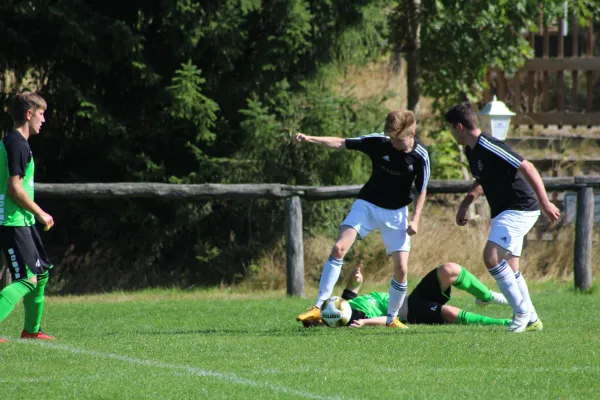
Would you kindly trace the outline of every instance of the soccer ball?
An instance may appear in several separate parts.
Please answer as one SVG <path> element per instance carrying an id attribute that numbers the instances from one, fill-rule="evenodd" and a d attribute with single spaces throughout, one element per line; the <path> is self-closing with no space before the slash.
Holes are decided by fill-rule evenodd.
<path id="1" fill-rule="evenodd" d="M 349 303 L 340 297 L 334 296 L 324 302 L 321 308 L 321 318 L 328 327 L 339 327 L 346 326 L 350 320 L 352 314 L 352 310 Z"/>

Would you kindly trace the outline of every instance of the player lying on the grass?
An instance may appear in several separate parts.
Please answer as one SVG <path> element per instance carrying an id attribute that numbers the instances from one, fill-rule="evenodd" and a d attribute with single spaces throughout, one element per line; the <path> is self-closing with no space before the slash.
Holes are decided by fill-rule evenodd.
<path id="1" fill-rule="evenodd" d="M 450 298 L 452 286 L 472 294 L 476 299 L 476 303 L 481 306 L 492 304 L 509 305 L 502 294 L 494 292 L 463 267 L 455 263 L 447 262 L 431 270 L 420 282 L 411 293 L 400 309 L 398 316 L 401 321 L 409 323 L 424 324 L 443 324 L 447 323 L 509 326 L 511 320 L 493 318 L 462 310 L 456 307 L 446 304 Z M 342 294 L 342 298 L 348 301 L 352 309 L 352 315 L 348 324 L 352 327 L 360 327 L 370 325 L 385 326 L 389 296 L 388 293 L 373 292 L 359 296 L 358 292 L 363 281 L 360 265 L 354 269 Z M 324 324 L 320 318 L 313 316 L 302 320 L 298 317 L 305 327 L 315 326 Z"/>

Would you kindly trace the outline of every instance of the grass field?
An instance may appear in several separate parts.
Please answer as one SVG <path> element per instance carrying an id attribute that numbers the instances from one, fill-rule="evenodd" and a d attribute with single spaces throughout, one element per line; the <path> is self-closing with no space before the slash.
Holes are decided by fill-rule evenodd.
<path id="1" fill-rule="evenodd" d="M 47 300 L 44 329 L 60 339 L 54 342 L 24 341 L 16 339 L 22 327 L 22 305 L 0 327 L 0 336 L 10 341 L 0 345 L 0 399 L 132 399 L 136 398 L 169 399 L 230 398 L 290 399 L 299 398 L 322 399 L 415 398 L 429 399 L 490 398 L 597 398 L 600 394 L 600 293 L 578 294 L 569 285 L 547 282 L 530 284 L 534 300 L 545 327 L 544 331 L 514 335 L 508 334 L 504 327 L 440 326 L 413 325 L 406 331 L 381 328 L 349 329 L 301 328 L 293 317 L 311 303 L 312 292 L 307 299 L 287 298 L 280 292 L 252 293 L 233 293 L 213 290 L 190 292 L 160 290 L 81 297 L 54 297 Z M 470 296 L 455 289 L 451 304 L 491 316 L 508 317 L 509 309 L 496 306 L 478 309 Z"/>

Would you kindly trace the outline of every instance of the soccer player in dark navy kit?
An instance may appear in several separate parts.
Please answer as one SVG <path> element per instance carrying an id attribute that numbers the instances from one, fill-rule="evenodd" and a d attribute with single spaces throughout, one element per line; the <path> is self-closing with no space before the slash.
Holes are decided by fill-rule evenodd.
<path id="1" fill-rule="evenodd" d="M 387 325 L 391 327 L 406 328 L 396 317 L 405 297 L 407 288 L 407 272 L 410 247 L 410 236 L 417 233 L 420 215 L 425 201 L 426 190 L 430 174 L 429 157 L 426 148 L 415 139 L 416 122 L 413 112 L 396 110 L 387 115 L 384 132 L 350 139 L 334 137 L 317 137 L 298 133 L 296 139 L 301 142 L 315 143 L 331 149 L 347 149 L 361 151 L 369 156 L 372 162 L 372 173 L 370 179 L 362 188 L 348 215 L 341 225 L 339 235 L 328 259 L 324 265 L 319 287 L 319 294 L 314 306 L 296 318 L 300 321 L 310 316 L 319 315 L 319 309 L 324 301 L 329 298 L 339 277 L 345 255 L 357 238 L 363 238 L 375 229 L 379 230 L 388 254 L 392 256 L 394 264 L 394 276 L 391 281 L 389 291 L 390 297 L 387 316 Z M 412 218 L 408 218 L 407 206 L 412 202 L 411 189 L 414 182 L 417 193 Z"/>
<path id="2" fill-rule="evenodd" d="M 44 290 L 49 277 L 48 271 L 52 266 L 47 257 L 39 234 L 35 226 L 36 220 L 49 230 L 54 224 L 54 219 L 34 202 L 34 160 L 27 140 L 33 135 L 39 134 L 42 123 L 45 122 L 44 113 L 47 107 L 45 100 L 36 93 L 26 92 L 16 95 L 13 107 L 14 129 L 5 136 L 0 143 L 0 247 L 4 255 L 14 281 L 0 292 L 0 323 L 8 316 L 18 301 L 23 298 L 25 322 L 21 338 L 46 340 L 55 338 L 42 332 L 40 326 L 44 304 Z"/>
<path id="3" fill-rule="evenodd" d="M 446 122 L 450 124 L 452 134 L 458 143 L 466 146 L 465 151 L 475 182 L 460 205 L 456 215 L 456 223 L 462 226 L 467 223 L 467 209 L 475 199 L 484 193 L 490 206 L 492 219 L 489 236 L 483 253 L 485 265 L 513 309 L 513 318 L 508 331 L 517 333 L 527 330 L 541 330 L 543 326 L 532 304 L 526 282 L 519 271 L 519 259 L 522 249 L 524 236 L 533 227 L 539 216 L 540 210 L 553 222 L 557 221 L 560 215 L 558 208 L 549 201 L 542 179 L 534 166 L 511 149 L 508 145 L 486 133 L 480 132 L 476 113 L 472 105 L 467 102 L 452 107 L 445 115 Z"/>

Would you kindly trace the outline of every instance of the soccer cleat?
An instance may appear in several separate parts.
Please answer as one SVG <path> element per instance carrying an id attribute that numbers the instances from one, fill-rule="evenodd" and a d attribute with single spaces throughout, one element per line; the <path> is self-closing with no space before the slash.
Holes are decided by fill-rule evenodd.
<path id="1" fill-rule="evenodd" d="M 525 331 L 531 318 L 531 312 L 524 313 L 515 313 L 511 322 L 507 330 L 512 333 L 521 333 Z"/>
<path id="2" fill-rule="evenodd" d="M 22 331 L 21 335 L 21 339 L 29 339 L 50 340 L 55 340 L 56 338 L 52 336 L 46 334 L 40 329 L 37 333 L 33 333 L 33 334 L 29 333 L 24 330 Z"/>
<path id="3" fill-rule="evenodd" d="M 308 328 L 322 326 L 324 325 L 323 319 L 319 318 L 310 317 L 303 320 L 302 323 L 305 328 Z"/>
<path id="4" fill-rule="evenodd" d="M 3 339 L 0 339 L 0 343 L 8 343 L 8 341 Z"/>
<path id="5" fill-rule="evenodd" d="M 483 307 L 487 306 L 491 304 L 505 305 L 509 305 L 509 304 L 507 300 L 503 294 L 491 291 L 492 295 L 492 299 L 488 301 L 484 301 L 477 298 L 476 298 L 475 302 L 478 306 Z"/>
<path id="6" fill-rule="evenodd" d="M 304 322 L 305 320 L 316 319 L 320 319 L 320 309 L 315 306 L 312 306 L 305 312 L 301 314 L 296 317 L 296 320 L 300 322 Z"/>
<path id="7" fill-rule="evenodd" d="M 386 324 L 386 327 L 391 328 L 397 328 L 404 329 L 408 329 L 408 326 L 401 322 L 398 318 L 394 318 L 390 323 Z"/>
<path id="8" fill-rule="evenodd" d="M 540 331 L 543 329 L 543 325 L 541 320 L 539 318 L 534 322 L 529 322 L 526 328 L 526 331 Z"/>

